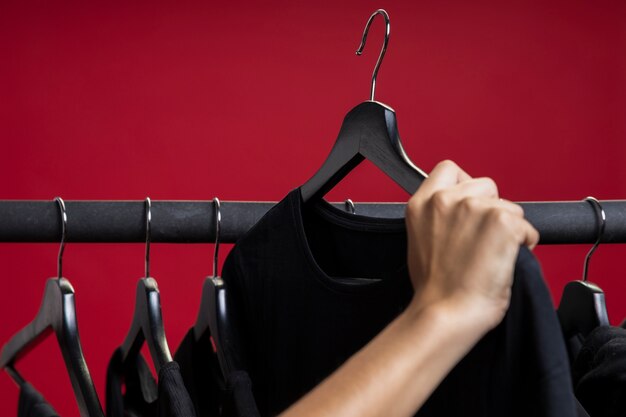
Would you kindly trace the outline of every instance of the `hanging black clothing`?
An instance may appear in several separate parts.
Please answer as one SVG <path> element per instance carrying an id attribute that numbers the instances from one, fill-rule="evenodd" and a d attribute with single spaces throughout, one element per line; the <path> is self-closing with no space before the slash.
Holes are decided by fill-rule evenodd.
<path id="1" fill-rule="evenodd" d="M 122 352 L 118 348 L 111 359 L 107 370 L 106 403 L 108 417 L 195 417 L 193 405 L 182 379 L 178 365 L 174 360 L 162 366 L 158 376 L 158 386 L 154 379 L 147 364 L 140 354 L 132 364 L 123 364 L 122 359 Z"/>
<path id="2" fill-rule="evenodd" d="M 26 382 L 20 385 L 20 393 L 18 405 L 18 410 L 17 417 L 59 417 L 59 415 L 37 390 L 29 383 Z"/>
<path id="3" fill-rule="evenodd" d="M 174 358 L 180 367 L 182 377 L 192 400 L 198 417 L 258 417 L 258 413 L 252 392 L 251 384 L 247 373 L 242 371 L 235 371 L 224 380 L 209 330 L 196 342 L 193 327 L 185 336 L 178 349 Z"/>
<path id="4" fill-rule="evenodd" d="M 585 340 L 572 367 L 572 372 L 576 396 L 592 417 L 626 417 L 626 329 L 608 326 L 602 326 L 592 331 Z"/>
<path id="5" fill-rule="evenodd" d="M 223 411 L 222 417 L 259 417 L 260 415 L 256 405 L 256 402 L 252 392 L 252 385 L 247 372 L 241 371 L 233 371 L 228 377 L 226 381 L 226 391 L 224 394 Z"/>
<path id="6" fill-rule="evenodd" d="M 406 232 L 403 219 L 376 219 L 345 213 L 322 201 L 311 205 L 302 205 L 298 188 L 274 207 L 245 235 L 238 241 L 226 260 L 222 276 L 228 287 L 229 306 L 240 316 L 240 328 L 245 341 L 242 353 L 248 368 L 260 413 L 264 416 L 276 415 L 314 387 L 375 336 L 407 306 L 413 294 L 406 263 Z M 557 318 L 537 262 L 529 251 L 522 247 L 517 263 L 510 309 L 501 325 L 485 336 L 445 379 L 417 415 L 422 416 L 541 416 L 568 417 L 576 415 L 568 361 Z"/>
<path id="7" fill-rule="evenodd" d="M 215 353 L 208 332 L 203 338 L 196 342 L 193 327 L 184 337 L 175 354 L 174 360 L 179 364 L 183 380 L 195 408 L 198 417 L 220 417 L 220 394 L 224 389 L 224 384 L 216 353 Z"/>
<path id="8" fill-rule="evenodd" d="M 578 417 L 590 417 L 586 410 L 583 407 L 577 399 L 575 401 L 576 406 L 577 414 Z"/>

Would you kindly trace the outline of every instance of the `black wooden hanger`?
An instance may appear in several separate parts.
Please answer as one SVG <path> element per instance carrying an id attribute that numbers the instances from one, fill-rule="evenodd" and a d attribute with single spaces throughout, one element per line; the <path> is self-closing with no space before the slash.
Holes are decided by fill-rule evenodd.
<path id="1" fill-rule="evenodd" d="M 356 55 L 360 55 L 364 47 L 370 26 L 376 16 L 380 14 L 385 19 L 386 31 L 383 46 L 372 76 L 370 99 L 358 105 L 347 114 L 342 125 L 337 139 L 330 153 L 320 169 L 301 188 L 302 200 L 306 202 L 312 199 L 321 198 L 363 160 L 367 158 L 411 195 L 428 175 L 411 162 L 404 150 L 399 136 L 395 112 L 392 108 L 374 100 L 377 74 L 388 45 L 390 29 L 389 17 L 386 11 L 379 9 L 372 14 L 367 23 Z"/>
<path id="2" fill-rule="evenodd" d="M 600 243 L 604 232 L 606 221 L 605 213 L 597 199 L 588 196 L 585 200 L 591 204 L 598 220 L 598 238 L 586 257 L 585 260 L 582 280 L 570 282 L 565 286 L 557 312 L 563 333 L 566 341 L 577 334 L 584 338 L 594 329 L 600 326 L 608 326 L 609 322 L 604 293 L 598 286 L 587 281 L 589 260 Z"/>
<path id="3" fill-rule="evenodd" d="M 226 285 L 218 273 L 218 256 L 219 250 L 221 221 L 220 202 L 217 196 L 214 200 L 215 214 L 215 233 L 216 237 L 214 249 L 213 264 L 213 275 L 206 278 L 203 287 L 200 308 L 194 327 L 195 340 L 198 341 L 209 334 L 213 341 L 222 373 L 225 378 L 234 371 L 242 369 L 240 356 L 237 348 L 241 346 L 239 341 L 238 328 L 233 322 L 232 313 L 228 311 L 227 292 Z"/>
<path id="4" fill-rule="evenodd" d="M 145 278 L 140 279 L 136 288 L 135 308 L 132 323 L 125 339 L 121 347 L 122 353 L 122 359 L 125 363 L 129 358 L 136 358 L 140 353 L 141 347 L 145 341 L 148 345 L 151 356 L 157 372 L 159 372 L 162 366 L 172 361 L 172 357 L 167 343 L 161 311 L 160 296 L 156 280 L 150 276 L 149 264 L 150 246 L 151 206 L 150 198 L 146 198 L 146 245 L 145 268 Z"/>
<path id="5" fill-rule="evenodd" d="M 56 200 L 60 208 L 62 221 L 62 232 L 61 243 L 58 258 L 58 267 L 57 278 L 51 278 L 47 280 L 41 306 L 34 320 L 11 338 L 3 347 L 0 357 L 0 367 L 5 368 L 14 380 L 21 386 L 25 382 L 14 368 L 14 363 L 36 346 L 51 333 L 54 332 L 68 371 L 81 417 L 105 417 L 83 354 L 78 331 L 73 288 L 68 280 L 62 277 L 62 257 L 66 240 L 67 218 L 64 201 L 59 196 Z"/>

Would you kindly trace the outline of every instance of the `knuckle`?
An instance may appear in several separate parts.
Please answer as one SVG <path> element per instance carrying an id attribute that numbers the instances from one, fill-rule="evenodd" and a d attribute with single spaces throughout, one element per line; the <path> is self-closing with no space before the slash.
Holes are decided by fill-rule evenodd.
<path id="1" fill-rule="evenodd" d="M 480 205 L 480 201 L 478 198 L 474 197 L 467 197 L 462 200 L 461 199 L 460 205 L 464 210 L 469 211 L 475 211 L 479 209 Z"/>
<path id="2" fill-rule="evenodd" d="M 457 166 L 457 164 L 451 160 L 450 159 L 447 159 L 443 160 L 437 164 L 440 167 L 448 169 L 456 168 Z"/>
<path id="3" fill-rule="evenodd" d="M 487 215 L 490 222 L 500 227 L 507 226 L 511 225 L 511 219 L 509 215 L 505 210 L 495 207 L 489 209 Z"/>
<path id="4" fill-rule="evenodd" d="M 409 217 L 413 215 L 417 215 L 421 209 L 422 208 L 422 204 L 420 198 L 415 195 L 413 195 L 408 201 L 406 207 L 406 212 L 405 210 L 406 217 Z"/>
<path id="5" fill-rule="evenodd" d="M 498 188 L 496 183 L 492 178 L 488 177 L 483 177 L 481 180 L 484 182 L 488 190 L 496 194 L 498 193 Z"/>
<path id="6" fill-rule="evenodd" d="M 506 206 L 510 208 L 511 211 L 520 217 L 524 217 L 524 211 L 522 207 L 518 204 L 511 202 L 507 200 L 506 202 L 505 200 Z"/>
<path id="7" fill-rule="evenodd" d="M 440 212 L 447 211 L 450 205 L 450 200 L 446 193 L 442 191 L 438 191 L 434 193 L 429 201 L 429 205 L 435 210 Z"/>

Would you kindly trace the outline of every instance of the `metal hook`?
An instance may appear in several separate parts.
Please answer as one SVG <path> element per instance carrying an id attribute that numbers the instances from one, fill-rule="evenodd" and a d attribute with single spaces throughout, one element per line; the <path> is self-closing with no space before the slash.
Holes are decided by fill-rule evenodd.
<path id="1" fill-rule="evenodd" d="M 377 61 L 372 75 L 372 79 L 370 97 L 370 101 L 374 101 L 374 96 L 375 92 L 377 75 L 386 51 L 389 40 L 390 30 L 390 22 L 388 13 L 383 9 L 378 9 L 371 15 L 366 24 L 362 37 L 361 42 L 356 52 L 357 55 L 361 55 L 365 45 L 369 29 L 375 17 L 380 14 L 384 17 L 386 29 L 385 30 L 385 35 L 383 45 Z"/>
<path id="2" fill-rule="evenodd" d="M 60 210 L 62 226 L 62 230 L 60 246 L 58 254 L 57 265 L 57 277 L 62 279 L 62 261 L 65 245 L 66 240 L 67 222 L 67 217 L 65 203 L 61 197 L 56 197 L 53 201 L 57 202 Z"/>
<path id="3" fill-rule="evenodd" d="M 599 222 L 598 228 L 599 228 L 598 236 L 596 241 L 588 253 L 585 258 L 584 266 L 583 275 L 582 281 L 586 282 L 588 274 L 588 267 L 590 259 L 592 255 L 595 251 L 599 245 L 604 233 L 606 222 L 606 216 L 604 211 L 600 203 L 596 198 L 590 196 L 584 199 L 589 202 L 593 207 L 596 213 L 597 218 Z"/>
<path id="4" fill-rule="evenodd" d="M 352 200 L 350 199 L 346 199 L 345 202 L 345 206 L 347 211 L 352 214 L 355 214 L 355 206 Z"/>
<path id="5" fill-rule="evenodd" d="M 147 196 L 145 202 L 146 226 L 146 238 L 145 261 L 145 276 L 146 278 L 150 277 L 150 254 L 151 232 L 151 199 Z"/>
<path id="6" fill-rule="evenodd" d="M 214 197 L 213 202 L 214 202 L 215 216 L 215 242 L 213 262 L 213 277 L 218 277 L 218 257 L 220 240 L 221 224 L 221 214 L 220 210 L 221 206 L 220 201 L 217 197 Z"/>

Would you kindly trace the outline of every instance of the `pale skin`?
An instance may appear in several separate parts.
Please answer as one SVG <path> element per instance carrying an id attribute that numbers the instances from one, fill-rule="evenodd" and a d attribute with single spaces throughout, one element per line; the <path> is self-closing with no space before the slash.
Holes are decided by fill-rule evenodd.
<path id="1" fill-rule="evenodd" d="M 533 248 L 539 240 L 539 233 L 525 220 L 520 206 L 500 198 L 496 184 L 490 178 L 472 178 L 452 161 L 443 161 L 434 168 L 429 177 L 408 201 L 406 213 L 408 240 L 408 267 L 415 293 L 410 305 L 378 335 L 323 382 L 284 412 L 281 417 L 327 417 L 411 416 L 419 409 L 447 374 L 484 335 L 502 321 L 509 305 L 515 260 L 521 244 Z"/>

